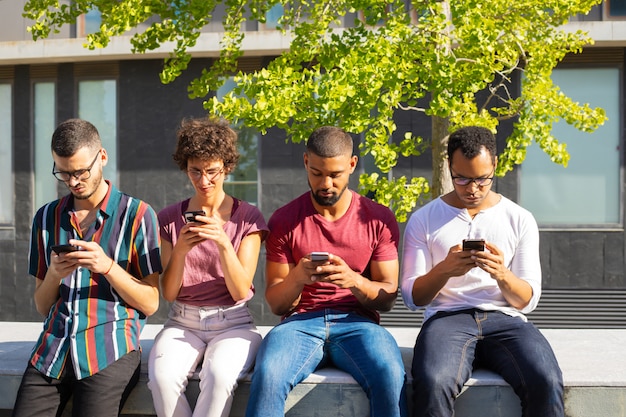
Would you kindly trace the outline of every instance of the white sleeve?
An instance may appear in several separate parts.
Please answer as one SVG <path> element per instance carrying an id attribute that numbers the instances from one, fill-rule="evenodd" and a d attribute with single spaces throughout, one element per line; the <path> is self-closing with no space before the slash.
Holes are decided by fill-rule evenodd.
<path id="1" fill-rule="evenodd" d="M 525 314 L 532 312 L 536 307 L 539 301 L 541 294 L 542 276 L 539 249 L 539 234 L 538 227 L 534 218 L 529 212 L 528 215 L 521 217 L 519 228 L 520 235 L 518 239 L 518 246 L 512 259 L 510 267 L 511 272 L 521 279 L 529 283 L 533 292 L 530 302 L 520 311 Z"/>
<path id="2" fill-rule="evenodd" d="M 432 267 L 431 257 L 429 253 L 426 238 L 426 233 L 415 212 L 409 220 L 405 229 L 402 250 L 401 291 L 404 303 L 411 310 L 416 310 L 423 306 L 416 306 L 413 301 L 412 292 L 414 283 L 417 278 L 427 273 Z"/>

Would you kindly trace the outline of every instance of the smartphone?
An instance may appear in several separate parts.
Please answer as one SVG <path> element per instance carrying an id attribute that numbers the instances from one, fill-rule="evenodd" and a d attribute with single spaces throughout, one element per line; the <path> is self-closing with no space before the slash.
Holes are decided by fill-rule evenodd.
<path id="1" fill-rule="evenodd" d="M 194 222 L 196 221 L 195 217 L 198 215 L 204 216 L 207 214 L 202 210 L 198 210 L 194 211 L 186 211 L 184 214 L 185 219 L 187 223 Z"/>
<path id="2" fill-rule="evenodd" d="M 64 244 L 60 245 L 52 245 L 51 247 L 52 251 L 53 251 L 58 254 L 62 253 L 71 252 L 78 250 L 78 247 L 74 245 L 67 244 Z"/>
<path id="3" fill-rule="evenodd" d="M 312 252 L 310 258 L 311 256 L 311 261 L 328 261 L 329 257 L 329 253 L 327 252 Z"/>
<path id="4" fill-rule="evenodd" d="M 463 250 L 471 250 L 484 251 L 485 249 L 485 240 L 483 239 L 467 239 L 463 240 Z"/>

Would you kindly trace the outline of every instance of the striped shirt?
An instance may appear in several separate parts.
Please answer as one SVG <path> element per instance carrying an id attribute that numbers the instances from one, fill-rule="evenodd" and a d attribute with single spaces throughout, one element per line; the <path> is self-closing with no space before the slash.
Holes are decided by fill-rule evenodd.
<path id="1" fill-rule="evenodd" d="M 59 299 L 51 308 L 44 322 L 43 331 L 34 347 L 30 362 L 39 371 L 52 378 L 60 378 L 66 363 L 72 364 L 76 378 L 81 379 L 95 374 L 129 352 L 140 349 L 139 337 L 146 318 L 144 314 L 124 302 L 103 275 L 92 272 L 86 268 L 78 268 L 61 281 Z M 44 279 L 49 265 L 52 245 L 67 243 L 71 238 L 98 242 L 106 254 L 112 258 L 131 275 L 138 279 L 161 272 L 159 229 L 156 215 L 153 209 L 146 203 L 123 193 L 109 183 L 109 189 L 97 214 L 97 220 L 83 236 L 72 215 L 73 199 L 72 194 L 42 206 L 35 216 L 32 227 L 29 258 L 29 273 L 39 279 Z"/>

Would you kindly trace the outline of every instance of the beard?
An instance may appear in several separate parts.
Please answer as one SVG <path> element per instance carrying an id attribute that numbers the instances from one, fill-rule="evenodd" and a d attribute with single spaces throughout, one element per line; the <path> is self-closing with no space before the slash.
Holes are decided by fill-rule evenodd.
<path id="1" fill-rule="evenodd" d="M 74 193 L 70 188 L 70 191 L 75 199 L 82 200 L 86 200 L 93 196 L 102 180 L 103 177 L 101 169 L 97 174 L 93 175 L 86 180 L 86 185 L 85 190 L 82 194 L 78 194 Z"/>
<path id="2" fill-rule="evenodd" d="M 311 188 L 311 193 L 315 202 L 321 206 L 332 206 L 336 204 L 340 199 L 347 188 L 347 184 L 339 193 L 333 193 L 330 197 L 325 197 L 318 195 L 316 191 L 315 193 L 309 184 L 310 190 Z"/>

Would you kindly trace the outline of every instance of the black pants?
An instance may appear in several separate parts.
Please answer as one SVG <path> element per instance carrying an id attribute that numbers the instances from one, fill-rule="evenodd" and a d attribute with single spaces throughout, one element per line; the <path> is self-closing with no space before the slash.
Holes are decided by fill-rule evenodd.
<path id="1" fill-rule="evenodd" d="M 73 394 L 72 417 L 113 417 L 118 416 L 127 397 L 139 378 L 141 355 L 139 351 L 132 351 L 93 376 L 77 380 L 71 366 L 66 366 L 60 379 L 51 378 L 46 376 L 29 364 L 22 378 L 12 416 L 17 417 L 34 417 L 61 416 L 66 403 Z"/>

